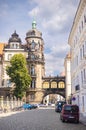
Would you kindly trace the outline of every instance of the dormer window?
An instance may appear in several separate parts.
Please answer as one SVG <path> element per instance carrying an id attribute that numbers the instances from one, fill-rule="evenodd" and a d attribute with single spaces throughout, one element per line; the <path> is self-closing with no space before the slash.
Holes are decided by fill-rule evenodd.
<path id="1" fill-rule="evenodd" d="M 20 48 L 21 42 L 21 38 L 20 40 L 18 33 L 17 35 L 16 30 L 11 36 L 11 37 L 8 42 L 10 47 L 10 48 L 15 49 L 16 49 Z"/>
<path id="2" fill-rule="evenodd" d="M 15 42 L 11 43 L 11 48 L 14 49 L 18 49 L 19 47 L 19 43 L 15 43 L 17 42 L 13 43 Z"/>
<path id="3" fill-rule="evenodd" d="M 32 30 L 31 35 L 35 35 L 35 31 L 33 31 Z"/>
<path id="4" fill-rule="evenodd" d="M 14 48 L 14 44 L 12 44 L 12 48 Z"/>

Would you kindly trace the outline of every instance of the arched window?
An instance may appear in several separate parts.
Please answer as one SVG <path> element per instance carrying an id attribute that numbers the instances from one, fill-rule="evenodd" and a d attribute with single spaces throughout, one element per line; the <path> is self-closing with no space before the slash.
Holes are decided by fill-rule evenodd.
<path id="1" fill-rule="evenodd" d="M 49 82 L 44 82 L 43 84 L 43 88 L 49 88 Z"/>
<path id="2" fill-rule="evenodd" d="M 31 44 L 32 49 L 35 49 L 35 43 L 36 42 L 32 41 L 32 46 Z"/>
<path id="3" fill-rule="evenodd" d="M 18 49 L 19 48 L 19 44 L 16 44 L 16 48 Z"/>
<path id="4" fill-rule="evenodd" d="M 52 83 L 51 81 L 51 88 L 57 88 L 57 84 L 54 80 Z"/>
<path id="5" fill-rule="evenodd" d="M 35 88 L 35 80 L 32 80 L 31 84 L 31 88 Z"/>
<path id="6" fill-rule="evenodd" d="M 64 88 L 65 86 L 64 87 L 64 82 L 62 81 L 61 80 L 58 84 L 58 88 Z"/>
<path id="7" fill-rule="evenodd" d="M 12 48 L 14 48 L 14 44 L 12 44 Z"/>

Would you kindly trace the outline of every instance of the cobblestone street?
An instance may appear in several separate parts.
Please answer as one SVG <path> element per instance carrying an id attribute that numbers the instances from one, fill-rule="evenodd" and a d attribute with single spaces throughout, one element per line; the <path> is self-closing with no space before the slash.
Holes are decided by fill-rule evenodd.
<path id="1" fill-rule="evenodd" d="M 85 130 L 86 128 L 86 126 L 80 123 L 79 124 L 71 123 L 62 123 L 59 118 L 59 113 L 57 113 L 53 110 L 55 109 L 37 109 L 33 110 L 29 110 L 18 112 L 15 114 L 11 114 L 13 115 L 9 114 L 6 118 L 5 116 L 0 117 L 0 130 L 6 130 L 4 129 L 9 130 Z"/>

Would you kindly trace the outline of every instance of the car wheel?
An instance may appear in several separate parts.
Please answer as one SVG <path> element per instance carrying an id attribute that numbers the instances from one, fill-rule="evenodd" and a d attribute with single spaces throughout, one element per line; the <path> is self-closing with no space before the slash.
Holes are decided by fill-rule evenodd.
<path id="1" fill-rule="evenodd" d="M 60 120 L 62 120 L 61 115 L 60 116 Z"/>
<path id="2" fill-rule="evenodd" d="M 62 122 L 66 122 L 65 121 L 62 117 Z"/>
<path id="3" fill-rule="evenodd" d="M 74 122 L 78 124 L 79 122 L 79 120 L 77 120 Z"/>

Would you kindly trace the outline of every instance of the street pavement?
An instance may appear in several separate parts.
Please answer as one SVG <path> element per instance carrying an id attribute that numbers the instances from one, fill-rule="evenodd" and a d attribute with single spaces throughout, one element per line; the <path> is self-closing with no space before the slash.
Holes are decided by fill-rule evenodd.
<path id="1" fill-rule="evenodd" d="M 5 117 L 13 115 L 19 113 L 23 112 L 24 110 L 23 109 L 19 111 L 10 111 L 6 113 L 2 112 L 0 113 L 0 117 Z M 83 117 L 80 113 L 80 122 L 85 125 L 86 125 L 86 115 L 84 116 Z M 54 107 L 40 107 L 37 109 L 54 109 Z"/>
<path id="2" fill-rule="evenodd" d="M 81 114 L 80 115 L 80 122 L 84 124 L 85 126 L 86 124 L 86 112 L 84 116 Z"/>
<path id="3" fill-rule="evenodd" d="M 19 111 L 14 112 L 10 112 L 8 115 L 8 113 L 4 114 L 2 114 L 3 116 L 1 117 L 0 118 L 0 130 L 6 130 L 4 129 L 9 130 L 86 130 L 86 126 L 81 123 L 77 124 L 73 123 L 62 123 L 62 122 L 59 117 L 60 116 L 58 112 L 57 114 L 54 109 L 46 108 L 47 109 L 42 108 L 40 109 L 26 110 L 25 112 L 24 110 L 17 112 Z M 1 116 L 1 113 L 0 115 Z"/>

